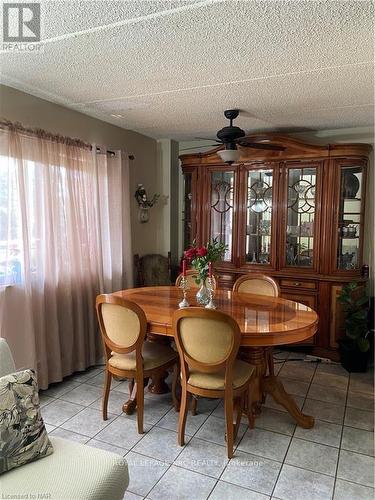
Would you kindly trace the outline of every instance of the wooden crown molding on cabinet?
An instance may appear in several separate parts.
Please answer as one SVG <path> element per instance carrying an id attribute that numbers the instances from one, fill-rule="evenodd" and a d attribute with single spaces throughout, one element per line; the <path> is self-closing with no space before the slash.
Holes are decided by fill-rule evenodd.
<path id="1" fill-rule="evenodd" d="M 258 161 L 273 161 L 277 160 L 282 161 L 300 158 L 306 159 L 311 158 L 319 158 L 354 157 L 367 157 L 372 149 L 372 145 L 360 143 L 346 144 L 336 144 L 318 145 L 307 143 L 289 136 L 272 133 L 264 133 L 260 134 L 252 134 L 245 137 L 248 141 L 261 143 L 266 141 L 262 140 L 267 135 L 267 141 L 287 148 L 283 151 L 258 150 L 246 147 L 238 146 L 238 149 L 241 153 L 238 163 Z M 216 153 L 225 147 L 221 145 L 206 152 L 184 154 L 179 157 L 183 165 L 223 164 L 222 160 Z"/>

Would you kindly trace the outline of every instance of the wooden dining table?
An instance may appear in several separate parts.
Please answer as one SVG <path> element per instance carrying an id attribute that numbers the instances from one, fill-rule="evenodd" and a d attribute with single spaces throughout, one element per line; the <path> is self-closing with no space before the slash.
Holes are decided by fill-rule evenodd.
<path id="1" fill-rule="evenodd" d="M 274 297 L 224 290 L 216 290 L 214 300 L 217 310 L 227 313 L 235 319 L 238 324 L 242 334 L 240 357 L 255 366 L 255 377 L 254 392 L 252 398 L 255 405 L 255 412 L 259 413 L 267 395 L 271 396 L 275 402 L 283 406 L 293 418 L 298 425 L 304 428 L 311 428 L 314 424 L 314 417 L 303 414 L 292 397 L 285 390 L 279 376 L 275 375 L 269 361 L 272 357 L 272 349 L 276 346 L 282 346 L 303 341 L 313 336 L 317 332 L 318 316 L 314 310 L 303 304 L 278 297 Z M 129 289 L 112 293 L 132 301 L 142 308 L 146 316 L 148 324 L 148 335 L 155 341 L 164 341 L 173 336 L 172 319 L 173 313 L 178 309 L 178 305 L 181 300 L 181 290 L 175 286 L 161 286 Z M 124 410 L 130 413 L 134 408 L 136 395 L 134 394 L 124 406 Z M 190 290 L 187 295 L 188 300 L 191 306 L 196 306 L 194 290 Z"/>

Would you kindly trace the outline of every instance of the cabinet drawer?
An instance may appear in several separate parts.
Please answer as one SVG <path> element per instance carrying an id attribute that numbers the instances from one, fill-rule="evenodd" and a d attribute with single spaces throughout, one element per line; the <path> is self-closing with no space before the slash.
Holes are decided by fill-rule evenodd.
<path id="1" fill-rule="evenodd" d="M 283 287 L 287 287 L 289 288 L 315 290 L 317 289 L 317 282 L 311 281 L 301 281 L 297 279 L 296 280 L 288 279 L 281 279 L 280 282 L 280 286 Z"/>

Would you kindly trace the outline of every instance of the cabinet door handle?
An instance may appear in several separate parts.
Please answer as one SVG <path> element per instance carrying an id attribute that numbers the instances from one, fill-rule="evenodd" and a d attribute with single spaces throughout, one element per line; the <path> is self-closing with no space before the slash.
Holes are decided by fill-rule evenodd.
<path id="1" fill-rule="evenodd" d="M 301 283 L 299 282 L 294 282 L 294 286 L 301 286 Z"/>

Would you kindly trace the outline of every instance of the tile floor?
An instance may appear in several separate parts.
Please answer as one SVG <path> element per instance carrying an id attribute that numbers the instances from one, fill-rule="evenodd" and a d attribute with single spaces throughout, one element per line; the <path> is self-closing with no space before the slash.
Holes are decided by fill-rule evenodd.
<path id="1" fill-rule="evenodd" d="M 236 444 L 235 457 L 228 462 L 226 456 L 223 407 L 219 401 L 199 399 L 197 416 L 188 416 L 186 431 L 187 437 L 185 447 L 178 447 L 176 430 L 178 416 L 172 407 L 170 394 L 159 396 L 146 393 L 145 410 L 145 435 L 137 435 L 135 417 L 122 414 L 121 408 L 128 395 L 127 382 L 113 382 L 109 404 L 109 420 L 103 423 L 100 412 L 103 378 L 103 367 L 97 367 L 71 377 L 41 393 L 42 413 L 49 433 L 117 453 L 127 458 L 130 472 L 130 484 L 124 500 L 137 500 L 145 498 L 152 500 L 205 500 L 264 500 L 268 499 L 295 500 L 374 500 L 374 411 L 373 373 L 349 375 L 340 365 L 303 362 L 303 354 L 284 352 L 275 353 L 277 368 L 287 390 L 294 395 L 298 405 L 316 418 L 315 428 L 308 430 L 297 428 L 287 413 L 271 400 L 267 400 L 254 430 L 249 430 L 243 421 Z"/>

